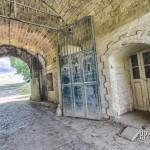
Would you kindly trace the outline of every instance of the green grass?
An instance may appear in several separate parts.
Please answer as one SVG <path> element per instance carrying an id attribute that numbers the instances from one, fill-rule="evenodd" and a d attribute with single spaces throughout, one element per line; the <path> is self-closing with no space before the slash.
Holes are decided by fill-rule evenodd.
<path id="1" fill-rule="evenodd" d="M 31 93 L 31 87 L 30 83 L 22 83 L 24 84 L 19 84 L 17 87 L 18 92 L 23 95 L 30 95 Z"/>

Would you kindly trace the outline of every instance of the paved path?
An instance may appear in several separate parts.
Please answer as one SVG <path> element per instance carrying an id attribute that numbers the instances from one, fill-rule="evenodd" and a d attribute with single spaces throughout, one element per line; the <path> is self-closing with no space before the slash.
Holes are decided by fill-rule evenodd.
<path id="1" fill-rule="evenodd" d="M 18 95 L 19 94 L 16 88 L 17 88 L 17 84 L 9 84 L 11 85 L 6 85 L 0 86 L 0 98 L 2 98 L 10 96 Z"/>
<path id="2" fill-rule="evenodd" d="M 138 142 L 131 142 L 118 136 L 118 134 L 122 128 L 122 125 L 114 123 L 110 121 L 92 121 L 88 120 L 63 117 L 55 117 L 55 106 L 48 103 L 40 103 L 30 102 L 20 97 L 17 98 L 12 101 L 7 101 L 8 94 L 7 94 L 9 90 L 5 87 L 0 88 L 0 90 L 3 96 L 6 94 L 5 100 L 0 103 L 0 150 L 136 150 L 150 150 L 150 141 L 145 141 L 144 143 Z M 12 91 L 16 91 L 15 89 L 11 88 Z"/>
<path id="3" fill-rule="evenodd" d="M 13 84 L 0 86 L 0 104 L 5 103 L 11 102 L 14 101 L 28 100 L 29 98 L 29 96 L 23 95 L 22 95 L 18 92 L 17 87 L 21 86 L 23 85 L 19 83 L 17 84 Z"/>

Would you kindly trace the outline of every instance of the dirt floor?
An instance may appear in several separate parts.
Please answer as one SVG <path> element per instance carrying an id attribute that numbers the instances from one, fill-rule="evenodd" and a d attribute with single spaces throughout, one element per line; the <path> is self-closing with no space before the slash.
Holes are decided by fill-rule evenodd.
<path id="1" fill-rule="evenodd" d="M 150 150 L 150 143 L 149 139 L 143 142 L 141 141 L 131 142 L 117 135 L 124 126 L 118 123 L 118 124 L 112 121 L 95 121 L 80 119 L 71 118 L 63 117 L 55 117 L 55 106 L 49 103 L 39 103 L 31 102 L 17 93 L 14 87 L 10 89 L 12 93 L 16 92 L 16 96 L 15 94 L 8 98 L 8 87 L 5 87 L 7 93 L 4 94 L 5 89 L 3 92 L 3 98 L 0 98 L 0 150 Z M 2 92 L 2 86 L 0 90 Z"/>

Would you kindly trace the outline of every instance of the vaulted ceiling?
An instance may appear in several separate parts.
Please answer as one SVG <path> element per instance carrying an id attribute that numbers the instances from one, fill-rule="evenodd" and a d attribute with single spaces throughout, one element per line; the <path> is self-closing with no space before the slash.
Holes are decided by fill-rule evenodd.
<path id="1" fill-rule="evenodd" d="M 112 31 L 120 26 L 133 20 L 141 16 L 150 11 L 150 0 L 0 0 L 0 43 L 5 44 L 11 44 L 16 46 L 23 47 L 34 50 L 38 50 L 48 56 L 52 53 L 46 49 L 52 49 L 53 45 L 52 45 L 57 37 L 56 31 L 60 27 L 73 22 L 85 16 L 93 15 L 96 31 L 96 35 L 103 36 L 107 33 Z"/>
<path id="2" fill-rule="evenodd" d="M 94 16 L 95 25 L 97 30 L 96 30 L 98 34 L 103 34 L 109 32 L 122 25 L 139 17 L 145 13 L 150 11 L 150 0 L 45 0 L 51 7 L 55 9 L 60 16 L 67 22 L 71 22 L 82 17 L 90 15 Z"/>
<path id="3" fill-rule="evenodd" d="M 118 27 L 136 18 L 137 18 L 145 13 L 150 11 L 150 0 L 1 0 L 0 5 L 1 9 L 0 10 L 0 14 L 10 15 L 9 14 L 10 8 L 9 4 L 11 1 L 11 10 L 12 12 L 16 11 L 16 14 L 18 18 L 22 18 L 27 20 L 31 19 L 33 20 L 37 23 L 41 23 L 55 27 L 59 27 L 58 26 L 63 23 L 60 21 L 64 21 L 64 23 L 69 23 L 81 18 L 85 16 L 91 15 L 94 16 L 95 25 L 97 30 L 97 33 L 102 34 L 109 32 Z M 16 10 L 13 8 L 13 4 L 17 5 L 16 6 Z"/>

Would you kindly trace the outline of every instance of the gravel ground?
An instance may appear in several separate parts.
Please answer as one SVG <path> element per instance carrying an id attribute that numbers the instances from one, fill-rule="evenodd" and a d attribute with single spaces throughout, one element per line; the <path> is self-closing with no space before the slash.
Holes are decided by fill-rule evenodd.
<path id="1" fill-rule="evenodd" d="M 43 102 L 41 103 L 31 102 L 18 95 L 16 91 L 16 95 L 9 97 L 9 101 L 7 101 L 8 97 L 2 98 L 0 100 L 0 150 L 136 150 L 150 150 L 150 143 L 149 139 L 144 142 L 131 142 L 118 136 L 118 133 L 123 129 L 123 125 L 115 123 L 111 121 L 93 121 L 89 120 L 72 118 L 64 117 L 55 117 L 55 106 L 49 103 Z M 11 88 L 11 93 L 13 89 L 15 93 L 16 89 L 14 88 Z M 8 90 L 5 86 L 6 91 Z"/>

